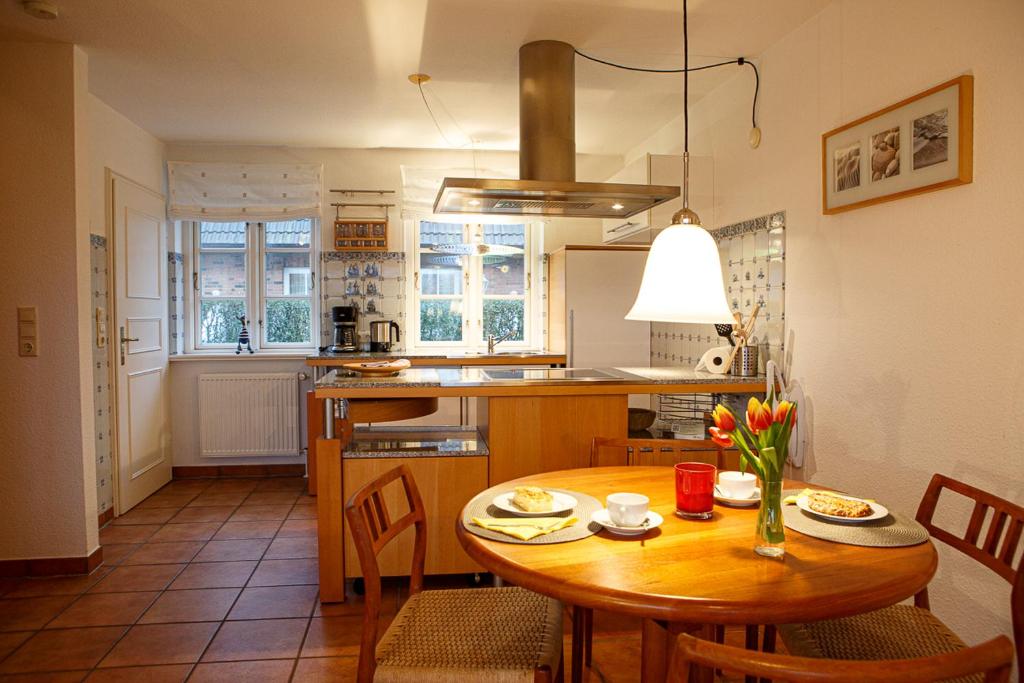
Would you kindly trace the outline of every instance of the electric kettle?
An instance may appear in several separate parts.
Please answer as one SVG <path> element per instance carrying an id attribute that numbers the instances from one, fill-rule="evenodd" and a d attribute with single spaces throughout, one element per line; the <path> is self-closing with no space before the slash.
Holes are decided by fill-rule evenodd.
<path id="1" fill-rule="evenodd" d="M 388 320 L 372 321 L 369 326 L 370 332 L 370 352 L 389 352 L 393 344 L 400 341 L 400 328 L 396 322 Z"/>

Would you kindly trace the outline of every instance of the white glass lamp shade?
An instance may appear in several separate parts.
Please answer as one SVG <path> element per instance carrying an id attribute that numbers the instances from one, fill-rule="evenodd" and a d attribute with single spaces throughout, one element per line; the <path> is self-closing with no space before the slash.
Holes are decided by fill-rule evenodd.
<path id="1" fill-rule="evenodd" d="M 631 320 L 686 323 L 733 323 L 734 319 L 727 303 L 718 249 L 713 237 L 699 225 L 672 225 L 661 232 L 651 245 L 638 295 L 632 308 L 624 318 Z"/>

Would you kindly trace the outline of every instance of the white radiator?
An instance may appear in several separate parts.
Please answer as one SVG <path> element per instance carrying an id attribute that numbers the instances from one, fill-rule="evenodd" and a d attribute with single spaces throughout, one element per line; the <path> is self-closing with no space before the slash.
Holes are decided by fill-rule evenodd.
<path id="1" fill-rule="evenodd" d="M 208 457 L 293 456 L 301 454 L 298 373 L 233 373 L 229 374 L 199 374 L 199 395 L 200 456 Z"/>

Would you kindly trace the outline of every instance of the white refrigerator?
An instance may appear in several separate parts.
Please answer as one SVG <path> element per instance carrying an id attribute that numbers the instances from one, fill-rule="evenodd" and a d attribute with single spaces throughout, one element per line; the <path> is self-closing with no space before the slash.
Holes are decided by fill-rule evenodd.
<path id="1" fill-rule="evenodd" d="M 548 348 L 555 352 L 565 352 L 568 367 L 584 368 L 607 367 L 650 367 L 650 322 L 628 321 L 624 317 L 632 306 L 640 285 L 649 247 L 620 245 L 592 246 L 568 245 L 552 253 L 549 260 L 548 287 Z M 649 396 L 630 396 L 630 406 L 649 407 Z"/>

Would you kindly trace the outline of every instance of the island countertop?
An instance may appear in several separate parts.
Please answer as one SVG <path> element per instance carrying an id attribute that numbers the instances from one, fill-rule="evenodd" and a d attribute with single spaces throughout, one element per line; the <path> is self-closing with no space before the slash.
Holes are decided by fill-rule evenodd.
<path id="1" fill-rule="evenodd" d="M 394 377 L 363 376 L 345 371 L 332 371 L 316 382 L 316 398 L 375 398 L 429 396 L 517 396 L 641 394 L 662 393 L 756 393 L 765 390 L 765 377 L 738 377 L 701 372 L 679 367 L 635 367 L 580 369 L 574 370 L 592 370 L 605 376 L 595 378 L 573 379 L 490 378 L 484 369 L 471 367 L 449 368 L 413 367 Z"/>
<path id="2" fill-rule="evenodd" d="M 306 365 L 316 367 L 338 367 L 344 364 L 365 361 L 387 361 L 407 358 L 414 367 L 521 365 L 534 365 L 541 366 L 562 365 L 566 363 L 566 355 L 542 350 L 520 350 L 498 351 L 492 354 L 481 351 L 460 351 L 450 352 L 420 349 L 400 352 L 342 352 L 338 353 L 323 351 L 306 357 Z"/>

